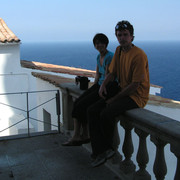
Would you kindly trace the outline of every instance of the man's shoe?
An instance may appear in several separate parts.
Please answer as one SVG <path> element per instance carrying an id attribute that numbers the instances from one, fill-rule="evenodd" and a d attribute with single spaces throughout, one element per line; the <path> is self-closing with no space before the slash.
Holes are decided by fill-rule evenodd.
<path id="1" fill-rule="evenodd" d="M 81 141 L 82 144 L 86 144 L 90 143 L 90 138 L 82 140 Z"/>
<path id="2" fill-rule="evenodd" d="M 92 160 L 95 160 L 97 157 L 98 156 L 92 153 L 90 156 Z"/>
<path id="3" fill-rule="evenodd" d="M 109 149 L 104 152 L 98 155 L 95 160 L 91 163 L 92 167 L 97 167 L 105 163 L 107 159 L 109 159 L 115 155 L 115 152 L 111 149 Z"/>
<path id="4" fill-rule="evenodd" d="M 108 149 L 106 152 L 106 159 L 109 159 L 115 155 L 115 151 L 111 150 L 113 149 Z"/>
<path id="5" fill-rule="evenodd" d="M 96 159 L 91 163 L 92 167 L 97 167 L 105 163 L 106 161 L 106 155 L 107 154 L 103 153 L 99 155 L 98 155 Z"/>

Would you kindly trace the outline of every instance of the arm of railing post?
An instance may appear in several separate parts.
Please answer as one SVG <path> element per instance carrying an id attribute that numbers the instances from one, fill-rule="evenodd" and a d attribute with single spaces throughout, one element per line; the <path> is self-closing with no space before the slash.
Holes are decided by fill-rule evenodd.
<path id="1" fill-rule="evenodd" d="M 146 169 L 146 166 L 149 161 L 149 155 L 148 155 L 146 139 L 148 135 L 149 134 L 144 131 L 139 129 L 140 128 L 135 128 L 135 133 L 138 135 L 139 139 L 139 146 L 136 158 L 137 160 L 137 162 L 139 166 L 139 170 L 134 174 L 134 179 L 132 180 L 138 180 L 142 179 L 151 180 L 151 176 Z"/>
<path id="2" fill-rule="evenodd" d="M 27 91 L 26 95 L 27 109 L 27 116 L 28 130 L 28 138 L 30 135 L 29 122 L 29 102 L 28 93 Z"/>
<path id="3" fill-rule="evenodd" d="M 167 167 L 165 158 L 164 153 L 164 146 L 168 143 L 155 136 L 151 135 L 151 141 L 155 144 L 156 148 L 156 155 L 154 164 L 153 169 L 155 176 L 157 180 L 162 179 L 162 180 L 165 179 L 165 175 L 167 174 Z"/>
<path id="4" fill-rule="evenodd" d="M 58 120 L 58 131 L 60 134 L 60 95 L 59 90 L 57 90 L 56 97 L 56 109 Z"/>
<path id="5" fill-rule="evenodd" d="M 120 169 L 126 174 L 130 173 L 134 173 L 135 171 L 135 167 L 136 169 L 135 165 L 131 159 L 131 157 L 133 153 L 134 149 L 132 141 L 132 138 L 131 131 L 133 128 L 132 124 L 127 120 L 127 122 L 125 119 L 121 119 L 120 121 L 120 125 L 124 128 L 125 132 L 125 134 L 122 150 L 124 154 L 125 158 L 120 164 Z"/>

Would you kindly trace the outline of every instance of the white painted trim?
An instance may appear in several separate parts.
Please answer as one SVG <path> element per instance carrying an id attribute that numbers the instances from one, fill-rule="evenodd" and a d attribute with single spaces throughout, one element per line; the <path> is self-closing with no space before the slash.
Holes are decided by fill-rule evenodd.
<path id="1" fill-rule="evenodd" d="M 3 46 L 16 45 L 21 44 L 21 42 L 6 42 L 4 43 L 0 42 L 0 45 Z"/>

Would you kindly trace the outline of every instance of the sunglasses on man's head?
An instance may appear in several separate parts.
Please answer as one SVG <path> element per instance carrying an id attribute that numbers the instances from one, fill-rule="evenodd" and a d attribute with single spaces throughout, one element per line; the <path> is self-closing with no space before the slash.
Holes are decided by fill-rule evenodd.
<path id="1" fill-rule="evenodd" d="M 115 28 L 116 30 L 121 29 L 127 29 L 128 25 L 126 24 L 117 24 Z"/>

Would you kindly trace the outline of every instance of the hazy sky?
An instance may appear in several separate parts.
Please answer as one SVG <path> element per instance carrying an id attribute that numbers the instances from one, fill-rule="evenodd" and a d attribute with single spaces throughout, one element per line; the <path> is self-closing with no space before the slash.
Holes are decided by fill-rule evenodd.
<path id="1" fill-rule="evenodd" d="M 91 40 L 95 34 L 101 32 L 106 34 L 110 40 L 116 40 L 114 33 L 114 28 L 117 22 L 123 20 L 128 20 L 133 24 L 135 31 L 135 40 L 180 40 L 180 0 L 0 0 L 0 17 L 4 19 L 9 28 L 20 38 L 22 42 L 33 41 L 82 41 Z"/>

